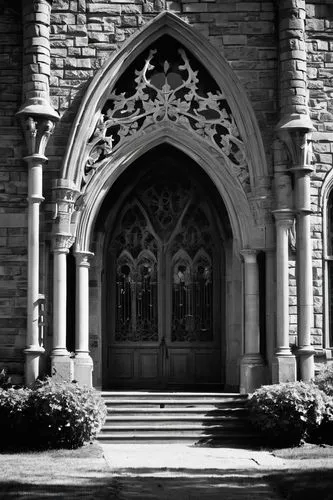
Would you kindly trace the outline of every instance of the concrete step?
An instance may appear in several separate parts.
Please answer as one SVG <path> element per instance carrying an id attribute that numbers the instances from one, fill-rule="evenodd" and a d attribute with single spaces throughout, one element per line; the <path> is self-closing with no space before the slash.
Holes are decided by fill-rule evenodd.
<path id="1" fill-rule="evenodd" d="M 149 425 L 155 427 L 161 427 L 165 428 L 169 424 L 186 425 L 190 424 L 204 426 L 214 426 L 243 427 L 248 425 L 247 419 L 240 419 L 232 417 L 223 417 L 217 418 L 196 416 L 196 417 L 189 416 L 177 417 L 174 416 L 170 417 L 156 416 L 134 417 L 135 416 L 127 417 L 116 416 L 118 417 L 107 417 L 104 427 L 118 427 L 124 425 L 130 425 L 134 427 Z"/>
<path id="2" fill-rule="evenodd" d="M 170 392 L 125 392 L 109 392 L 101 393 L 108 410 L 108 416 L 98 438 L 104 442 L 131 442 L 135 441 L 146 442 L 166 442 L 191 441 L 195 442 L 210 441 L 226 441 L 233 442 L 246 441 L 254 438 L 247 419 L 248 413 L 246 407 L 247 395 L 218 393 Z"/>
<path id="3" fill-rule="evenodd" d="M 225 405 L 232 407 L 239 407 L 245 404 L 245 402 L 236 400 L 230 401 L 224 401 L 213 399 L 209 400 L 209 399 L 202 400 L 198 399 L 188 399 L 184 400 L 176 399 L 110 399 L 104 399 L 105 404 L 109 407 L 146 407 L 164 408 L 167 407 L 202 407 L 221 408 Z"/>
<path id="4" fill-rule="evenodd" d="M 156 421 L 158 420 L 132 421 L 127 420 L 125 421 L 111 421 L 107 420 L 102 429 L 101 432 L 107 432 L 112 430 L 116 431 L 123 430 L 138 429 L 142 430 L 147 429 L 163 429 L 163 431 L 172 431 L 176 429 L 208 429 L 211 431 L 221 429 L 236 429 L 238 430 L 250 427 L 246 421 L 235 421 L 221 420 L 217 421 L 215 420 L 209 421 L 177 420 L 173 421 L 167 420 Z"/>
<path id="5" fill-rule="evenodd" d="M 170 433 L 161 431 L 154 432 L 150 431 L 140 432 L 135 431 L 129 432 L 106 432 L 99 435 L 98 440 L 105 443 L 109 442 L 113 443 L 118 442 L 130 443 L 136 441 L 147 443 L 152 442 L 157 443 L 166 442 L 164 443 L 189 441 L 195 443 L 212 443 L 216 442 L 224 444 L 228 443 L 231 445 L 247 444 L 258 441 L 258 437 L 249 432 L 250 433 L 227 433 L 220 432 L 213 435 L 209 433 L 195 431 L 193 430 L 176 431 L 171 439 L 170 437 Z"/>
<path id="6" fill-rule="evenodd" d="M 179 399 L 193 398 L 208 399 L 214 398 L 221 399 L 230 399 L 236 398 L 245 400 L 248 399 L 248 395 L 239 393 L 200 392 L 171 392 L 173 391 L 166 392 L 144 391 L 102 391 L 100 393 L 101 397 L 106 398 L 132 398 L 136 399 L 145 398 L 153 398 L 157 399 L 161 398 L 166 399 L 166 398 Z"/>
<path id="7" fill-rule="evenodd" d="M 207 417 L 208 418 L 230 417 L 239 418 L 247 418 L 248 414 L 248 410 L 245 408 L 241 408 L 237 407 L 233 408 L 225 407 L 227 408 L 217 408 L 213 406 L 209 407 L 195 408 L 197 407 L 190 407 L 150 408 L 138 408 L 140 407 L 130 408 L 116 408 L 108 406 L 108 416 L 112 417 L 121 418 L 131 417 L 139 419 L 142 417 L 175 417 L 180 418 L 184 417 L 203 418 Z"/>

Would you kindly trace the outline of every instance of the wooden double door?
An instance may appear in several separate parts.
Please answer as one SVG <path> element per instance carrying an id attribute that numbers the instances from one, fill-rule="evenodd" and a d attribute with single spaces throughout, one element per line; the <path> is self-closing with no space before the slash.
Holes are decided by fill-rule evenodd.
<path id="1" fill-rule="evenodd" d="M 151 166 L 126 196 L 113 219 L 113 228 L 106 243 L 105 260 L 106 277 L 105 288 L 105 310 L 106 386 L 110 388 L 152 388 L 177 387 L 221 383 L 221 342 L 223 310 L 223 242 L 221 238 L 217 214 L 210 195 L 200 181 L 174 159 L 164 158 Z"/>

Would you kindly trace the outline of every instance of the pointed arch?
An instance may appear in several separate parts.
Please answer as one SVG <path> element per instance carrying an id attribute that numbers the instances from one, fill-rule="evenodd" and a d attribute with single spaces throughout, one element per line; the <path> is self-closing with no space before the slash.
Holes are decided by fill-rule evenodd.
<path id="1" fill-rule="evenodd" d="M 194 140 L 192 136 L 166 125 L 145 135 L 144 143 L 141 138 L 135 139 L 117 151 L 110 162 L 105 163 L 92 178 L 85 196 L 84 208 L 79 215 L 76 236 L 76 247 L 81 250 L 89 248 L 95 222 L 106 194 L 117 179 L 132 163 L 148 151 L 161 144 L 168 144 L 181 151 L 194 160 L 208 175 L 219 192 L 225 204 L 229 217 L 236 245 L 240 248 L 253 247 L 253 242 L 257 237 L 254 221 L 246 195 L 237 179 L 230 171 L 222 167 L 220 158 L 204 146 L 200 141 Z"/>
<path id="2" fill-rule="evenodd" d="M 93 133 L 102 109 L 111 89 L 133 61 L 150 45 L 164 35 L 169 35 L 185 47 L 205 68 L 215 81 L 219 88 L 223 91 L 245 145 L 251 188 L 255 185 L 258 178 L 267 176 L 267 169 L 264 150 L 260 132 L 254 113 L 244 90 L 235 74 L 223 56 L 212 46 L 208 40 L 202 43 L 202 36 L 177 16 L 169 12 L 163 12 L 145 26 L 128 40 L 123 46 L 96 74 L 86 92 L 75 120 L 69 140 L 67 151 L 63 164 L 61 178 L 70 180 L 80 189 L 85 151 L 85 146 Z"/>

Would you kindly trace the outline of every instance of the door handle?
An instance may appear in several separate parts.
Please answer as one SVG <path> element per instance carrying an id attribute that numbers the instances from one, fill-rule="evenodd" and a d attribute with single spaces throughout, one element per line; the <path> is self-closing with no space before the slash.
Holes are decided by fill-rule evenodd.
<path id="1" fill-rule="evenodd" d="M 163 336 L 160 343 L 160 347 L 162 354 L 163 358 L 168 359 L 169 356 L 168 347 L 165 340 L 165 337 Z"/>

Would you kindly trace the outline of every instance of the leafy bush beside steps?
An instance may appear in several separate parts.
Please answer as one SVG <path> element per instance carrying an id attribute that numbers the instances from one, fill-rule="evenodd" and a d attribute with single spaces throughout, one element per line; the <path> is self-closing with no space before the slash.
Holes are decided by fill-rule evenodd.
<path id="1" fill-rule="evenodd" d="M 106 406 L 95 390 L 80 386 L 76 383 L 58 382 L 50 378 L 43 382 L 37 382 L 33 388 L 0 390 L 0 443 L 5 447 L 11 446 L 26 447 L 33 449 L 48 448 L 77 448 L 94 438 L 104 422 L 106 415 Z"/>
<path id="2" fill-rule="evenodd" d="M 254 392 L 250 398 L 249 405 L 251 420 L 255 427 L 262 433 L 269 444 L 276 446 L 296 446 L 306 441 L 315 442 L 328 438 L 333 425 L 333 400 L 317 387 L 314 383 L 293 382 L 282 384 L 264 386 Z"/>

